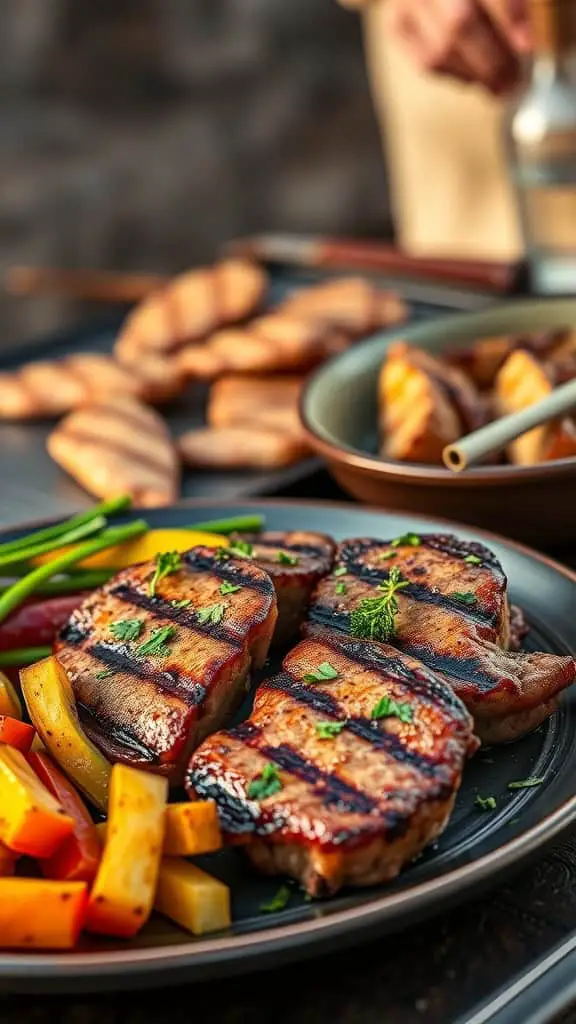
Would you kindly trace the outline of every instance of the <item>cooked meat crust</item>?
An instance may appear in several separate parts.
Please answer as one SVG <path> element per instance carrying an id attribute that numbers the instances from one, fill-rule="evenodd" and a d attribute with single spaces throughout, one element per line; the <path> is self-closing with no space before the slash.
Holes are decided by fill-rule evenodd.
<path id="1" fill-rule="evenodd" d="M 146 562 L 123 571 L 89 596 L 75 612 L 56 643 L 55 652 L 70 677 L 82 719 L 91 738 L 110 758 L 158 771 L 177 781 L 189 753 L 209 731 L 221 726 L 227 714 L 238 705 L 246 691 L 251 671 L 264 665 L 276 621 L 276 598 L 270 577 L 254 563 L 232 559 L 220 561 L 212 549 L 197 547 L 183 555 L 182 568 L 158 581 L 153 594 L 149 593 L 156 563 Z M 155 653 L 140 649 L 163 628 L 168 630 L 167 642 Z M 120 639 L 118 634 L 129 622 L 136 622 L 134 638 Z M 239 589 L 222 594 L 229 584 Z M 220 608 L 208 616 L 209 608 Z"/>
<path id="2" fill-rule="evenodd" d="M 398 612 L 391 644 L 423 661 L 452 686 L 474 716 L 476 732 L 485 743 L 506 742 L 536 727 L 550 714 L 561 691 L 574 681 L 576 670 L 574 659 L 545 653 L 510 652 L 510 619 L 506 577 L 496 557 L 483 545 L 465 543 L 452 536 L 430 534 L 414 538 L 385 543 L 371 539 L 347 540 L 339 547 L 336 564 L 347 572 L 337 578 L 329 576 L 319 584 L 310 606 L 306 632 L 313 633 L 319 629 L 351 630 L 351 612 L 366 598 L 378 596 L 377 586 L 387 580 L 393 566 L 410 585 L 397 591 Z M 338 593 L 338 584 L 344 582 L 346 594 Z"/>
<path id="3" fill-rule="evenodd" d="M 469 714 L 448 686 L 416 660 L 388 646 L 331 634 L 302 641 L 284 660 L 283 671 L 258 688 L 251 718 L 237 728 L 211 736 L 193 755 L 185 782 L 189 795 L 215 798 L 227 840 L 244 845 L 256 866 L 267 873 L 286 873 L 298 879 L 315 896 L 335 893 L 343 884 L 367 885 L 391 879 L 443 830 L 452 807 L 465 760 L 477 747 Z M 260 798 L 250 793 L 250 785 L 272 764 L 280 781 L 271 793 Z M 393 716 L 376 718 L 374 712 L 384 697 L 404 707 L 404 720 Z M 312 681 L 306 678 L 326 662 L 335 674 L 332 679 Z M 326 723 L 341 729 L 328 740 L 319 736 Z"/>

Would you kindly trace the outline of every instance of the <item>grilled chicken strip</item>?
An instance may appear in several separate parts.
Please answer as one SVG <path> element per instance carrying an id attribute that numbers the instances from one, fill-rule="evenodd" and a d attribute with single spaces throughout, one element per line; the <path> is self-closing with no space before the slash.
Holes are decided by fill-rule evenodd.
<path id="1" fill-rule="evenodd" d="M 33 419 L 59 416 L 101 397 L 104 398 L 112 394 L 126 394 L 154 404 L 168 400 L 181 392 L 185 385 L 184 375 L 174 361 L 161 360 L 152 356 L 141 359 L 138 366 L 128 371 L 108 355 L 97 353 L 81 353 L 58 360 L 33 362 L 14 371 L 0 374 L 0 419 Z"/>
<path id="2" fill-rule="evenodd" d="M 264 270 L 252 263 L 242 260 L 226 260 L 211 267 L 192 270 L 176 277 L 164 287 L 144 300 L 129 315 L 116 342 L 115 353 L 120 361 L 130 366 L 137 365 L 142 355 L 148 353 L 165 354 L 173 352 L 185 345 L 202 341 L 219 327 L 241 321 L 253 314 L 262 301 L 267 285 L 267 277 Z"/>
<path id="3" fill-rule="evenodd" d="M 232 545 L 241 545 L 237 549 L 267 572 L 274 584 L 278 605 L 278 618 L 274 639 L 275 646 L 285 646 L 295 639 L 304 620 L 311 594 L 321 579 L 329 573 L 333 564 L 336 547 L 335 542 L 328 535 L 304 531 L 293 531 L 283 532 L 267 531 L 256 534 L 232 534 L 230 540 Z"/>
<path id="4" fill-rule="evenodd" d="M 304 381 L 304 377 L 259 375 L 228 375 L 215 382 L 211 387 L 207 412 L 208 424 L 212 427 L 225 427 L 239 424 L 252 423 L 269 426 L 300 438 L 302 437 L 302 429 L 298 409 L 298 404 Z"/>
<path id="5" fill-rule="evenodd" d="M 330 324 L 341 329 L 351 338 L 359 338 L 384 327 L 403 322 L 407 319 L 407 309 L 401 297 L 395 293 L 379 289 L 363 278 L 339 278 L 297 291 L 283 302 L 280 309 L 285 312 L 308 320 Z"/>
<path id="6" fill-rule="evenodd" d="M 70 677 L 82 721 L 92 740 L 110 759 L 157 771 L 178 782 L 190 751 L 213 729 L 219 728 L 245 695 L 251 671 L 264 665 L 277 617 L 275 592 L 268 574 L 250 561 L 232 559 L 219 560 L 213 549 L 197 547 L 184 554 L 179 568 L 156 581 L 156 562 L 146 562 L 123 571 L 84 600 L 61 633 L 54 651 Z"/>
<path id="7" fill-rule="evenodd" d="M 279 310 L 265 316 L 259 317 L 244 327 L 230 328 L 216 332 L 203 346 L 188 346 L 179 353 L 179 366 L 189 378 L 210 380 L 223 373 L 239 373 L 302 372 L 317 365 L 327 358 L 345 349 L 349 343 L 349 338 L 342 330 L 324 322 L 316 322 Z"/>
<path id="8" fill-rule="evenodd" d="M 392 569 L 399 570 L 403 582 L 410 581 L 395 594 L 398 609 L 390 642 L 404 652 L 416 656 L 450 684 L 474 717 L 476 734 L 487 744 L 506 742 L 534 729 L 554 711 L 560 693 L 576 679 L 575 659 L 544 653 L 510 652 L 510 619 L 506 577 L 496 557 L 484 545 L 465 543 L 450 535 L 408 535 L 388 543 L 370 539 L 347 540 L 338 548 L 336 576 L 326 577 L 319 585 L 311 601 L 306 629 L 309 634 L 326 628 L 351 633 L 366 632 L 366 616 L 363 629 L 354 613 L 365 600 L 383 597 L 379 586 L 389 580 Z"/>
<path id="9" fill-rule="evenodd" d="M 112 395 L 105 399 L 71 413 L 56 427 L 47 440 L 48 451 L 54 460 L 94 496 L 105 498 L 127 493 L 131 495 L 135 503 L 144 506 L 172 504 L 178 497 L 180 480 L 179 461 L 165 421 L 150 408 L 127 396 Z"/>
<path id="10" fill-rule="evenodd" d="M 253 864 L 268 874 L 287 874 L 299 880 L 311 896 L 333 895 L 343 884 L 370 885 L 391 879 L 443 830 L 451 811 L 467 757 L 478 748 L 469 714 L 448 686 L 416 660 L 386 645 L 352 640 L 334 633 L 301 642 L 284 660 L 283 671 L 258 688 L 251 718 L 236 728 L 212 736 L 193 754 L 185 783 L 189 795 L 215 798 L 226 839 L 244 845 Z"/>
<path id="11" fill-rule="evenodd" d="M 187 432 L 178 441 L 179 451 L 185 463 L 193 468 L 216 469 L 276 469 L 290 465 L 306 457 L 311 451 L 306 443 L 293 435 L 265 425 L 251 424 L 238 424 L 234 426 L 214 428 L 201 428 Z"/>

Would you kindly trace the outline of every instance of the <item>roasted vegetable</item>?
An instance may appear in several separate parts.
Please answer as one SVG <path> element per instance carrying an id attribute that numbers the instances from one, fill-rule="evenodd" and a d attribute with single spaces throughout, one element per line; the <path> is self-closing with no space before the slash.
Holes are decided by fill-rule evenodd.
<path id="1" fill-rule="evenodd" d="M 169 783 L 166 779 L 116 763 L 111 776 L 108 828 L 102 858 L 89 901 L 86 927 L 92 932 L 129 938 L 135 935 L 145 923 L 152 909 L 165 831 L 165 809 Z"/>
<path id="2" fill-rule="evenodd" d="M 0 748 L 0 841 L 15 852 L 39 858 L 51 856 L 68 835 L 72 833 L 74 825 L 73 819 L 64 813 L 63 808 L 42 784 L 20 751 L 3 744 Z"/>
<path id="3" fill-rule="evenodd" d="M 154 908 L 158 911 L 195 935 L 201 935 L 207 932 L 222 930 L 230 926 L 230 891 L 226 885 L 187 861 L 174 858 L 167 858 L 162 861 L 159 874 Z"/>
<path id="4" fill-rule="evenodd" d="M 59 880 L 92 882 L 96 874 L 101 858 L 101 844 L 90 814 L 73 786 L 58 769 L 46 752 L 34 752 L 28 755 L 29 763 L 40 780 L 58 801 L 65 811 L 74 821 L 74 830 L 50 858 L 43 860 L 41 866 L 43 873 L 46 877 Z"/>
<path id="5" fill-rule="evenodd" d="M 65 772 L 96 807 L 105 811 L 108 804 L 108 789 L 111 770 L 110 764 L 84 734 L 77 716 L 73 693 L 65 671 L 55 658 L 51 657 L 21 670 L 21 684 L 29 715 L 45 746 Z"/>
<path id="6" fill-rule="evenodd" d="M 6 744 L 19 750 L 26 755 L 31 747 L 35 735 L 35 731 L 33 727 L 14 718 L 0 714 L 0 744 Z"/>
<path id="7" fill-rule="evenodd" d="M 189 856 L 210 853 L 222 848 L 222 840 L 217 808 L 213 800 L 171 804 L 166 809 L 166 829 L 164 843 L 164 854 L 168 856 Z"/>
<path id="8" fill-rule="evenodd" d="M 30 647 L 38 647 L 52 644 L 58 631 L 64 626 L 72 613 L 84 599 L 85 593 L 75 594 L 26 603 L 12 613 L 0 626 L 0 651 L 8 651 Z"/>
<path id="9" fill-rule="evenodd" d="M 0 672 L 0 714 L 4 714 L 14 718 L 21 719 L 22 715 L 22 708 L 20 699 L 14 686 L 4 673 Z"/>
<path id="10" fill-rule="evenodd" d="M 182 552 L 196 546 L 221 547 L 227 544 L 226 537 L 201 531 L 182 529 L 159 529 L 151 530 L 139 537 L 100 552 L 81 561 L 78 565 L 87 569 L 120 569 L 153 559 L 157 555 L 167 551 L 177 551 Z M 47 555 L 37 559 L 39 565 L 54 556 Z"/>
<path id="11" fill-rule="evenodd" d="M 24 878 L 0 878 L 0 948 L 21 948 L 72 949 L 76 943 L 83 924 L 87 898 L 87 885 L 81 882 L 61 882 Z"/>

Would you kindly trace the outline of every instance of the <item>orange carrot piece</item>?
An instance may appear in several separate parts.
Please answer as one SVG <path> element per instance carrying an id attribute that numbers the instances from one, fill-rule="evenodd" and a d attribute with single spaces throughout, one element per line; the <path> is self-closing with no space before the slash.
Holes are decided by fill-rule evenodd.
<path id="1" fill-rule="evenodd" d="M 28 761 L 35 773 L 46 788 L 56 799 L 70 818 L 74 819 L 74 831 L 65 840 L 52 856 L 41 862 L 41 868 L 45 877 L 58 880 L 93 882 L 96 875 L 101 856 L 101 845 L 94 823 L 88 810 L 74 787 L 56 766 L 49 755 L 44 752 L 31 752 L 28 756 Z"/>
<path id="2" fill-rule="evenodd" d="M 14 718 L 4 715 L 0 715 L 0 743 L 4 743 L 19 750 L 24 754 L 28 753 L 31 747 L 34 737 L 36 734 L 33 727 Z"/>
<path id="3" fill-rule="evenodd" d="M 82 882 L 62 882 L 24 878 L 0 878 L 0 948 L 19 948 L 72 949 L 75 945 L 84 922 L 87 902 L 87 885 Z"/>
<path id="4" fill-rule="evenodd" d="M 65 814 L 63 808 L 41 783 L 20 751 L 6 745 L 0 745 L 0 841 L 15 852 L 39 858 L 51 856 L 69 834 L 73 833 L 74 820 Z"/>
<path id="5" fill-rule="evenodd" d="M 166 809 L 166 830 L 164 842 L 164 856 L 191 856 L 214 852 L 222 848 L 222 839 L 216 803 L 212 800 L 169 804 Z"/>

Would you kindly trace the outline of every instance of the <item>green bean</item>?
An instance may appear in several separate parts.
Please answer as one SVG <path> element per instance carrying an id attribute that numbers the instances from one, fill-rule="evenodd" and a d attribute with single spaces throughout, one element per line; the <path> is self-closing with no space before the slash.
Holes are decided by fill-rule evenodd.
<path id="1" fill-rule="evenodd" d="M 37 544 L 57 538 L 63 534 L 93 520 L 96 517 L 113 515 L 131 506 L 131 498 L 125 495 L 105 501 L 82 513 L 77 514 L 66 520 L 30 533 L 17 539 L 0 544 L 0 556 L 26 547 L 32 544 Z"/>
<path id="2" fill-rule="evenodd" d="M 0 651 L 0 666 L 11 666 L 18 667 L 31 664 L 44 658 L 49 657 L 52 653 L 52 648 L 47 646 L 45 647 L 31 647 L 4 651 Z"/>
<path id="3" fill-rule="evenodd" d="M 41 555 L 47 554 L 53 551 L 75 543 L 94 533 L 102 531 L 108 525 L 105 517 L 99 516 L 53 539 L 23 547 L 13 552 L 3 553 L 0 549 L 0 567 L 23 561 L 29 561 Z"/>
<path id="4" fill-rule="evenodd" d="M 254 514 L 235 517 L 226 519 L 226 518 L 190 524 L 184 528 L 221 534 L 228 534 L 234 532 L 260 532 L 265 524 L 265 515 Z"/>
<path id="5" fill-rule="evenodd" d="M 38 566 L 27 575 L 18 580 L 0 596 L 0 622 L 4 621 L 7 616 L 39 587 L 55 576 L 100 551 L 114 546 L 126 540 L 144 533 L 148 530 L 148 524 L 143 520 L 137 520 L 129 524 L 105 530 L 98 538 L 89 540 L 70 551 L 63 553 L 50 562 Z"/>
<path id="6" fill-rule="evenodd" d="M 72 594 L 79 591 L 93 589 L 102 585 L 108 581 L 114 573 L 110 570 L 87 570 L 58 579 L 50 580 L 36 588 L 35 593 L 41 596 L 56 596 L 62 594 Z M 6 586 L 0 586 L 0 595 L 5 592 L 12 584 Z"/>

